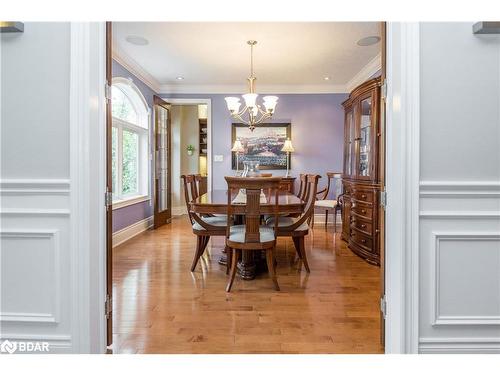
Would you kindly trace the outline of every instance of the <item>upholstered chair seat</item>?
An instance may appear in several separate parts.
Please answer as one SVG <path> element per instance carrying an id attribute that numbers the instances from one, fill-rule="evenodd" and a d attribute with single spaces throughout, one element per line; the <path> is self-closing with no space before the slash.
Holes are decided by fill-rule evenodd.
<path id="1" fill-rule="evenodd" d="M 332 209 L 336 207 L 337 205 L 337 200 L 319 200 L 315 202 L 315 206 L 317 207 L 330 208 Z"/>
<path id="2" fill-rule="evenodd" d="M 234 225 L 230 227 L 230 231 L 229 240 L 233 242 L 245 243 L 245 238 L 246 230 L 245 225 Z M 259 230 L 260 236 L 260 243 L 270 242 L 275 240 L 274 228 L 266 226 L 260 226 Z"/>
<path id="3" fill-rule="evenodd" d="M 225 227 L 227 223 L 227 217 L 228 216 L 224 215 L 223 216 L 203 217 L 200 219 L 204 222 L 210 225 Z M 199 223 L 195 221 L 192 226 L 193 230 L 203 231 L 204 229 Z"/>
<path id="4" fill-rule="evenodd" d="M 287 227 L 292 225 L 296 223 L 299 219 L 300 218 L 288 217 L 279 217 L 278 220 L 278 230 L 282 227 Z M 301 225 L 294 229 L 294 231 L 307 231 L 309 228 L 309 224 L 308 226 L 307 222 L 303 222 Z M 271 227 L 273 227 L 275 222 L 274 218 L 271 218 L 265 223 Z"/>

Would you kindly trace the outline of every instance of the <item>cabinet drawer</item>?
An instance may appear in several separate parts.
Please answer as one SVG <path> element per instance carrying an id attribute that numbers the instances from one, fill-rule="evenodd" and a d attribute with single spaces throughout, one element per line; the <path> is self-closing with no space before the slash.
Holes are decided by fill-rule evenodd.
<path id="1" fill-rule="evenodd" d="M 356 214 L 370 220 L 372 219 L 373 209 L 373 208 L 360 204 L 356 201 L 356 202 L 353 201 L 350 208 L 352 213 Z"/>
<path id="2" fill-rule="evenodd" d="M 374 192 L 372 191 L 361 191 L 357 190 L 352 193 L 352 197 L 357 200 L 359 201 L 366 202 L 372 204 L 374 201 Z"/>
<path id="3" fill-rule="evenodd" d="M 371 252 L 373 252 L 373 240 L 371 236 L 368 236 L 355 229 L 351 227 L 350 240 L 359 246 L 361 246 L 365 248 Z"/>
<path id="4" fill-rule="evenodd" d="M 373 226 L 372 221 L 359 219 L 356 215 L 351 218 L 351 227 L 360 231 L 365 232 L 370 235 L 372 235 L 373 231 Z"/>

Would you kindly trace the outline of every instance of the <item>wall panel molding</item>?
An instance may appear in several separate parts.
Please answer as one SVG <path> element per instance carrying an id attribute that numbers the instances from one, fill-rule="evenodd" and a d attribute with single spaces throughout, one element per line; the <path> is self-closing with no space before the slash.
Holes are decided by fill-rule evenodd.
<path id="1" fill-rule="evenodd" d="M 0 195 L 29 195 L 56 194 L 69 195 L 70 189 L 70 183 L 69 179 L 0 179 Z"/>
<path id="2" fill-rule="evenodd" d="M 500 232 L 431 232 L 433 248 L 431 250 L 431 278 L 430 289 L 431 295 L 430 303 L 433 322 L 430 323 L 434 326 L 453 325 L 500 325 L 500 315 L 496 316 L 483 316 L 479 315 L 459 316 L 445 316 L 441 314 L 440 297 L 440 259 L 441 245 L 443 241 L 465 241 L 469 242 L 486 241 L 498 241 L 500 249 Z"/>
<path id="3" fill-rule="evenodd" d="M 0 231 L 0 239 L 6 238 L 21 239 L 47 239 L 51 241 L 51 249 L 53 253 L 54 279 L 53 290 L 52 313 L 43 313 L 4 311 L 0 311 L 0 321 L 5 322 L 19 322 L 45 324 L 46 323 L 52 323 L 56 324 L 60 322 L 61 302 L 61 275 L 60 262 L 61 256 L 60 251 L 61 247 L 61 243 L 59 230 L 42 230 L 20 229 L 14 230 L 4 230 Z"/>
<path id="4" fill-rule="evenodd" d="M 477 180 L 473 181 L 420 181 L 420 197 L 427 198 L 454 198 L 458 197 L 473 198 L 500 198 L 500 181 L 490 181 Z"/>

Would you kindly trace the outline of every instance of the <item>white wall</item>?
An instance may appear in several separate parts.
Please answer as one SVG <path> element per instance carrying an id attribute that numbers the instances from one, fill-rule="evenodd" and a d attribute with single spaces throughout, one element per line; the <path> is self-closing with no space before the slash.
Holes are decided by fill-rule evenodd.
<path id="1" fill-rule="evenodd" d="M 472 34 L 472 23 L 420 23 L 420 158 L 419 311 L 419 352 L 500 352 L 500 35 L 477 36 Z"/>
<path id="2" fill-rule="evenodd" d="M 24 33 L 1 34 L 1 160 L 0 191 L 1 199 L 1 297 L 0 314 L 2 339 L 29 341 L 47 341 L 50 345 L 50 352 L 103 352 L 103 321 L 102 269 L 90 269 L 89 264 L 104 266 L 102 261 L 103 239 L 103 187 L 100 183 L 103 172 L 103 106 L 104 24 L 26 23 Z M 89 169 L 88 161 L 93 161 L 95 168 Z"/>

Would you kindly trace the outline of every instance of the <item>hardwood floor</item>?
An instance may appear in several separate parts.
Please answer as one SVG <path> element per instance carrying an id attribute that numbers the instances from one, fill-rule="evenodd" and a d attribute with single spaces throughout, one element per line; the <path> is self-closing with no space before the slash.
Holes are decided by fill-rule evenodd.
<path id="1" fill-rule="evenodd" d="M 226 276 L 224 268 L 217 263 L 223 244 L 223 238 L 212 239 L 205 254 L 200 261 L 194 273 L 189 272 L 196 241 L 186 216 L 175 218 L 171 224 L 144 233 L 114 249 L 113 258 L 113 353 L 382 353 L 383 349 L 379 342 L 379 268 L 368 264 L 353 254 L 337 234 L 334 245 L 333 227 L 329 227 L 327 233 L 321 223 L 306 239 L 306 246 L 311 272 L 308 276 L 297 260 L 291 239 L 279 238 L 277 247 L 278 279 L 282 291 L 273 291 L 272 282 L 266 273 L 251 281 L 243 281 L 237 277 L 231 293 L 225 293 Z"/>

